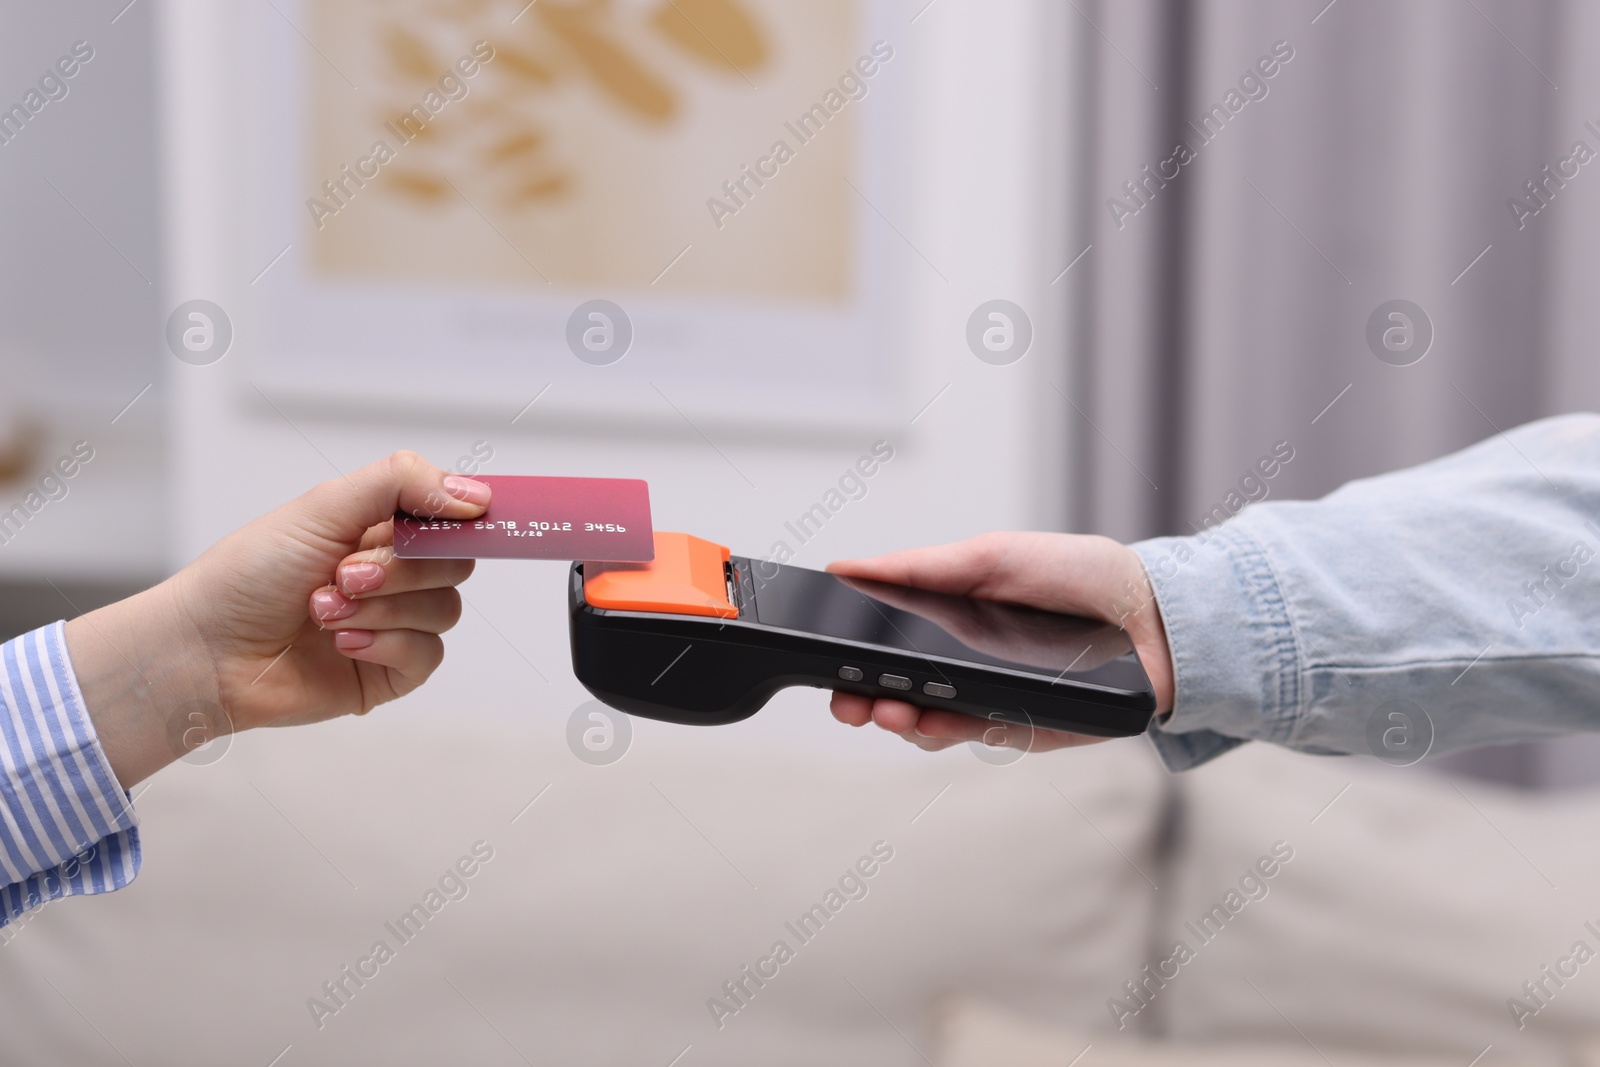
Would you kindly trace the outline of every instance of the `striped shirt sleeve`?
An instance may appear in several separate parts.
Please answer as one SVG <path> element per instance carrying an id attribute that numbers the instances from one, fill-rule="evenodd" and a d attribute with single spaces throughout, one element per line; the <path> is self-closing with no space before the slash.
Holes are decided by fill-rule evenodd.
<path id="1" fill-rule="evenodd" d="M 130 798 L 119 785 L 98 740 L 68 655 L 64 623 L 58 622 L 0 645 L 0 927 L 14 920 L 29 909 L 65 896 L 111 892 L 130 883 L 141 863 L 137 821 Z"/>

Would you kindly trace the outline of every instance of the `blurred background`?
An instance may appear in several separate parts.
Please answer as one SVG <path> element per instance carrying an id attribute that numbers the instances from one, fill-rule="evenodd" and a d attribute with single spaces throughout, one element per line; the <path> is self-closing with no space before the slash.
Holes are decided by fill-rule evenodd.
<path id="1" fill-rule="evenodd" d="M 404 446 L 465 473 L 646 477 L 658 528 L 693 532 L 755 557 L 787 549 L 803 565 L 1011 527 L 1098 532 L 1125 540 L 1191 531 L 1226 503 L 1261 456 L 1293 448 L 1268 497 L 1316 497 L 1351 479 L 1430 459 L 1537 417 L 1600 406 L 1595 337 L 1600 131 L 1600 8 L 1573 0 L 984 0 L 239 0 L 0 2 L 0 172 L 0 511 L 24 499 L 53 459 L 88 441 L 93 461 L 0 543 L 0 626 L 7 637 L 157 582 L 237 525 L 307 488 Z M 528 770 L 503 798 L 598 778 L 566 752 L 566 721 L 587 696 L 570 676 L 559 564 L 489 562 L 465 591 L 469 606 L 438 679 L 361 738 L 335 723 L 318 738 L 239 738 L 227 760 L 176 771 L 141 810 L 192 816 L 233 785 L 309 798 L 298 819 L 329 819 L 358 789 L 308 751 L 385 751 L 362 765 L 394 789 L 450 792 L 438 746 L 497 747 Z M 845 734 L 815 692 L 792 692 L 678 760 L 681 730 L 636 723 L 634 764 L 691 775 L 708 808 L 740 753 L 802 753 L 825 769 L 864 753 L 884 767 L 871 796 L 895 797 L 894 775 L 931 775 L 884 738 Z M 1505 804 L 1566 804 L 1560 793 L 1600 780 L 1600 746 L 1581 739 L 1423 760 L 1394 804 L 1498 782 Z M 1148 792 L 1105 808 L 1129 820 L 1123 859 L 1175 864 L 1176 787 L 1124 745 Z M 881 440 L 895 458 L 804 544 L 786 528 Z M 1367 340 L 1369 317 L 1399 299 L 1432 341 L 1383 359 Z M 627 325 L 620 354 L 574 344 L 596 299 Z M 257 1036 L 263 1064 L 306 1023 L 294 990 Z M 1562 944 L 1530 946 L 1486 1002 L 1495 1009 Z M 800 811 L 823 774 L 797 767 L 770 809 Z M 1358 1034 L 1377 1046 L 1433 1047 L 1401 1021 Z M 1132 968 L 1084 982 L 1096 1022 Z M 304 971 L 307 994 L 350 952 L 342 944 Z M 571 861 L 631 816 L 606 810 Z M 893 1056 L 929 1058 L 890 1026 Z M 1006 316 L 1007 339 L 984 347 L 992 312 Z M 660 1063 L 701 1038 L 662 1040 Z"/>

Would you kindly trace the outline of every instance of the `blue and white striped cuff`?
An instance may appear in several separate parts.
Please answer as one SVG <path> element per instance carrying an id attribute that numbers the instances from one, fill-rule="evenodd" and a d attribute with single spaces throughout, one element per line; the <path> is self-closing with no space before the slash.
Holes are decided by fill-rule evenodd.
<path id="1" fill-rule="evenodd" d="M 130 799 L 118 784 L 94 731 L 67 652 L 64 623 L 58 622 L 0 645 L 0 925 L 47 901 L 71 895 L 105 893 L 124 887 L 137 875 L 141 860 L 137 821 Z"/>

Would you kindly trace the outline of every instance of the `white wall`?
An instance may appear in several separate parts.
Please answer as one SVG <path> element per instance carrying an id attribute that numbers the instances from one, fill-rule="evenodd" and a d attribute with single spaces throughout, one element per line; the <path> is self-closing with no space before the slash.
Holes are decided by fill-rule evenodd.
<path id="1" fill-rule="evenodd" d="M 167 533 L 161 444 L 163 390 L 151 387 L 162 371 L 156 340 L 161 319 L 162 231 L 159 210 L 152 10 L 139 4 L 113 22 L 118 10 L 84 0 L 54 0 L 47 4 L 12 2 L 0 6 L 0 110 L 14 106 L 76 42 L 87 42 L 94 55 L 66 83 L 66 96 L 46 104 L 11 141 L 0 146 L 0 425 L 21 409 L 43 429 L 34 470 L 0 489 L 0 511 L 9 511 L 78 440 L 90 442 L 95 458 L 16 536 L 0 546 L 0 578 L 30 582 L 141 581 L 157 577 Z M 53 609 L 71 615 L 73 605 L 59 600 Z"/>

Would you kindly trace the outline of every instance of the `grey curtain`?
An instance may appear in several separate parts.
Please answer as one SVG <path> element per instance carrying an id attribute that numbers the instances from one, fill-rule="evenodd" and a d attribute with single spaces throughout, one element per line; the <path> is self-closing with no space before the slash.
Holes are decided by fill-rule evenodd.
<path id="1" fill-rule="evenodd" d="M 1320 496 L 1348 479 L 1426 460 L 1541 415 L 1600 407 L 1595 310 L 1600 289 L 1600 77 L 1592 56 L 1600 43 L 1600 4 L 1564 0 L 1073 0 L 1086 43 L 1080 62 L 1092 109 L 1083 151 L 1080 260 L 1073 269 L 1079 363 L 1070 409 L 1078 472 L 1075 527 L 1125 539 L 1185 531 L 1252 498 Z M 1531 784 L 1595 780 L 1597 745 L 1572 745 L 1465 757 L 1457 762 L 1493 776 Z M 1369 345 L 1368 321 L 1381 306 L 1399 299 L 1420 307 L 1434 334 L 1425 356 Z M 1260 459 L 1293 449 L 1272 479 L 1247 478 Z M 1424 325 L 1409 313 L 1392 340 L 1417 340 Z"/>
<path id="2" fill-rule="evenodd" d="M 1093 245 L 1078 265 L 1081 362 L 1074 401 L 1080 476 L 1078 526 L 1125 538 L 1186 531 L 1228 498 L 1257 460 L 1285 441 L 1294 458 L 1252 495 L 1316 496 L 1353 477 L 1423 460 L 1541 415 L 1596 404 L 1596 377 L 1587 351 L 1600 165 L 1577 165 L 1576 177 L 1560 179 L 1559 164 L 1579 138 L 1599 153 L 1600 97 L 1587 93 L 1600 19 L 1594 5 L 1520 0 L 1100 0 L 1076 0 L 1090 46 L 1084 62 L 1093 95 L 1082 246 Z M 1381 362 L 1366 342 L 1366 322 L 1379 304 L 1410 300 L 1430 318 L 1435 336 L 1425 358 L 1406 367 Z M 1519 220 L 1506 202 L 1514 196 L 1541 208 Z M 1194 158 L 1170 164 L 1179 141 Z M 1544 205 L 1525 189 L 1543 180 Z"/>

